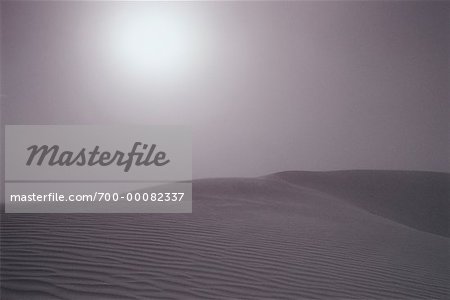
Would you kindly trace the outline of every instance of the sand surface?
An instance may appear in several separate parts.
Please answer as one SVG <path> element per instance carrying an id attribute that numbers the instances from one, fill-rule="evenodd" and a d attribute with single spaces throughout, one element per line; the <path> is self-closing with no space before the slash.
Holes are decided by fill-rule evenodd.
<path id="1" fill-rule="evenodd" d="M 285 172 L 258 178 L 206 179 L 193 181 L 194 195 L 193 214 L 3 214 L 1 221 L 1 299 L 46 299 L 330 299 L 450 299 L 449 187 L 450 175 L 438 173 L 378 171 L 344 171 L 340 172 Z"/>

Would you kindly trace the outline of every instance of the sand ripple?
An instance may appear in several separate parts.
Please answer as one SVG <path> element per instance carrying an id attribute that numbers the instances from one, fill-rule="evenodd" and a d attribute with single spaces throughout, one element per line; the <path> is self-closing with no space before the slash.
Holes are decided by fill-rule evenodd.
<path id="1" fill-rule="evenodd" d="M 34 214 L 2 215 L 1 225 L 2 259 L 2 299 L 241 299 L 448 299 L 450 291 L 449 258 L 450 241 L 446 237 L 418 230 L 375 214 L 323 192 L 282 181 L 259 178 L 245 179 L 202 180 L 194 182 L 194 214 Z"/>

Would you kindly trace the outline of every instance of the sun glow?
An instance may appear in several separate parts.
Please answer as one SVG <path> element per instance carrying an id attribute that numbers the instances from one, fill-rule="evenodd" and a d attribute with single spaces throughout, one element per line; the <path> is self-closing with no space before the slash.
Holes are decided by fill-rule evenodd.
<path id="1" fill-rule="evenodd" d="M 112 21 L 107 28 L 107 47 L 109 64 L 114 66 L 113 71 L 123 73 L 126 78 L 133 80 L 141 80 L 157 82 L 171 82 L 194 75 L 194 71 L 202 57 L 202 30 L 194 17 L 179 9 L 178 10 L 168 7 L 145 7 L 135 7 L 120 10 L 113 14 Z"/>

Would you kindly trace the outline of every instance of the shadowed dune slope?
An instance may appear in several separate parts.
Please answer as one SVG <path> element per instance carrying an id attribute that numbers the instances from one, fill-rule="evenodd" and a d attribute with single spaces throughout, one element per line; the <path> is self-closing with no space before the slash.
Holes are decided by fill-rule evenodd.
<path id="1" fill-rule="evenodd" d="M 449 219 L 450 203 L 450 174 L 444 173 L 408 171 L 368 171 L 360 170 L 355 171 L 309 172 L 303 172 L 295 171 L 278 173 L 267 176 L 267 178 L 278 179 L 304 187 L 312 188 L 329 194 L 376 214 L 420 230 L 449 237 L 450 233 Z"/>
<path id="2" fill-rule="evenodd" d="M 319 173 L 289 172 L 258 178 L 206 179 L 193 181 L 194 200 L 192 214 L 12 214 L 2 215 L 1 226 L 2 258 L 1 287 L 2 299 L 14 300 L 61 299 L 355 299 L 448 299 L 450 294 L 449 250 L 450 238 L 429 232 L 414 224 L 398 220 L 418 210 L 408 206 L 409 198 L 417 199 L 412 203 L 433 213 L 435 203 L 446 202 L 435 195 L 433 202 L 422 201 L 407 189 L 396 189 L 402 184 L 389 181 L 421 183 L 425 174 L 387 172 L 385 177 L 379 172 L 340 172 Z M 428 227 L 438 232 L 438 223 L 424 222 Z M 384 180 L 385 187 L 381 193 L 375 186 Z M 396 205 L 388 203 L 387 198 L 393 199 Z M 328 177 L 344 177 L 333 181 Z M 432 183 L 425 183 L 420 192 Z"/>

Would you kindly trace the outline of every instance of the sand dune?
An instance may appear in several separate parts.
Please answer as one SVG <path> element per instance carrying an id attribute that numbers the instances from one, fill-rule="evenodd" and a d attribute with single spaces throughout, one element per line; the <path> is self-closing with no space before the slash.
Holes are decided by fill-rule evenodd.
<path id="1" fill-rule="evenodd" d="M 395 171 L 368 171 L 360 170 L 355 171 L 313 172 L 283 172 L 267 176 L 267 178 L 278 179 L 305 187 L 313 188 L 327 193 L 362 208 L 375 214 L 380 215 L 411 227 L 428 232 L 450 237 L 449 217 L 450 203 L 450 174 L 431 172 Z"/>
<path id="2" fill-rule="evenodd" d="M 2 299 L 448 299 L 450 294 L 448 219 L 448 174 L 417 172 L 363 171 L 340 172 L 285 172 L 258 178 L 207 179 L 194 181 L 193 214 L 132 214 L 2 215 Z"/>

